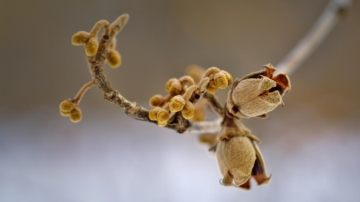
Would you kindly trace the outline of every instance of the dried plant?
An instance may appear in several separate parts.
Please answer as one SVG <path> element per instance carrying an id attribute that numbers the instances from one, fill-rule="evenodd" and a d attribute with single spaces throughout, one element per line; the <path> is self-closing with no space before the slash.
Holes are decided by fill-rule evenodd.
<path id="1" fill-rule="evenodd" d="M 104 72 L 104 66 L 106 62 L 113 68 L 120 66 L 122 60 L 120 54 L 116 49 L 116 36 L 124 27 L 129 19 L 129 14 L 123 14 L 110 24 L 107 20 L 98 21 L 90 32 L 80 31 L 72 36 L 72 45 L 84 45 L 91 74 L 93 79 L 84 85 L 74 99 L 67 99 L 60 103 L 60 115 L 69 116 L 72 122 L 80 122 L 82 115 L 79 106 L 81 99 L 86 91 L 95 85 L 104 92 L 104 98 L 122 108 L 126 114 L 135 119 L 152 123 L 183 133 L 187 131 L 200 133 L 199 140 L 210 145 L 210 151 L 216 152 L 217 161 L 223 178 L 220 183 L 225 186 L 234 186 L 250 190 L 250 180 L 252 176 L 259 185 L 269 182 L 270 178 L 267 174 L 263 157 L 257 144 L 260 140 L 247 128 L 240 122 L 241 118 L 264 117 L 278 106 L 283 104 L 283 96 L 291 87 L 289 78 L 285 72 L 293 72 L 300 62 L 315 48 L 314 43 L 324 38 L 328 32 L 324 32 L 332 23 L 325 27 L 318 26 L 294 50 L 299 52 L 300 59 L 293 56 L 279 64 L 283 73 L 273 76 L 276 70 L 271 64 L 265 65 L 263 70 L 249 74 L 241 79 L 234 80 L 231 74 L 216 67 L 211 67 L 206 70 L 194 65 L 187 69 L 188 74 L 179 78 L 170 78 L 165 85 L 167 95 L 155 95 L 149 99 L 149 103 L 153 108 L 148 110 L 134 102 L 129 101 L 113 88 Z M 208 105 L 221 117 L 221 121 L 211 122 L 205 122 L 205 113 L 204 108 Z M 329 15 L 328 10 L 333 11 L 331 16 L 322 17 L 327 20 L 331 17 L 333 20 L 337 20 L 339 10 L 345 5 L 339 4 L 334 8 L 334 4 L 330 4 L 323 14 Z M 225 89 L 231 85 L 225 105 L 220 104 L 215 94 L 218 89 Z M 101 28 L 104 28 L 104 33 L 98 42 L 98 35 Z M 211 134 L 208 129 L 215 126 L 216 134 Z"/>

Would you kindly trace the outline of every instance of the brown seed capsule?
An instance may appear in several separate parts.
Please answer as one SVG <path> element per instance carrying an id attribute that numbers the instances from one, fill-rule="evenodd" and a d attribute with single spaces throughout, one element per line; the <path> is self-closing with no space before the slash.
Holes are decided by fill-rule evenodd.
<path id="1" fill-rule="evenodd" d="M 270 92 L 270 88 L 271 89 L 276 86 L 276 82 L 266 77 L 262 77 L 261 79 L 246 79 L 239 82 L 236 85 L 232 90 L 229 96 L 228 100 L 232 99 L 231 100 L 234 105 L 239 111 L 243 115 L 247 117 L 254 117 L 262 115 L 267 113 L 275 109 L 279 105 L 283 103 L 282 98 L 279 91 L 274 91 Z"/>

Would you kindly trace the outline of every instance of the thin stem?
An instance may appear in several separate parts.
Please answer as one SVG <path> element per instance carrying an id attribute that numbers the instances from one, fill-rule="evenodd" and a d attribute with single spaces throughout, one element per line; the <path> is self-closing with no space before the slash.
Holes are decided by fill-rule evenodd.
<path id="1" fill-rule="evenodd" d="M 91 81 L 87 83 L 82 86 L 80 90 L 79 90 L 77 94 L 73 100 L 73 101 L 75 104 L 79 104 L 82 98 L 86 92 L 88 90 L 95 84 L 93 83 L 95 82 Z"/>
<path id="2" fill-rule="evenodd" d="M 206 92 L 203 96 L 203 98 L 207 99 L 208 103 L 214 112 L 215 112 L 221 117 L 225 116 L 224 115 L 224 108 L 220 103 L 218 99 L 215 95 Z"/>
<path id="3" fill-rule="evenodd" d="M 331 0 L 326 7 L 321 15 L 312 27 L 308 32 L 288 54 L 276 65 L 277 71 L 280 73 L 284 73 L 289 75 L 293 73 L 316 49 L 322 43 L 342 17 L 342 14 L 346 11 L 350 4 L 352 0 Z"/>
<path id="4" fill-rule="evenodd" d="M 90 37 L 97 37 L 98 34 L 101 28 L 104 27 L 105 30 L 104 35 L 109 35 L 110 33 L 110 31 L 109 22 L 105 20 L 101 20 L 97 22 L 94 26 L 90 32 Z"/>

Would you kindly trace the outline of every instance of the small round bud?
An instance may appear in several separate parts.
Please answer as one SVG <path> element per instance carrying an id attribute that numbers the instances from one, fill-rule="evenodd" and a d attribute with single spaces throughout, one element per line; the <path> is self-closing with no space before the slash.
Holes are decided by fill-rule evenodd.
<path id="1" fill-rule="evenodd" d="M 149 105 L 155 107 L 159 107 L 163 105 L 165 101 L 163 97 L 160 95 L 156 95 L 152 97 L 151 97 L 149 101 Z"/>
<path id="2" fill-rule="evenodd" d="M 155 107 L 155 108 L 149 111 L 149 119 L 153 121 L 157 121 L 157 116 L 158 112 L 162 109 L 159 107 Z"/>
<path id="3" fill-rule="evenodd" d="M 184 98 L 180 95 L 178 95 L 174 97 L 170 100 L 169 107 L 170 111 L 172 112 L 176 112 L 180 111 L 184 108 L 185 102 Z"/>
<path id="4" fill-rule="evenodd" d="M 168 122 L 168 121 L 170 117 L 168 112 L 163 109 L 157 113 L 157 119 L 159 123 L 161 123 Z"/>
<path id="5" fill-rule="evenodd" d="M 168 121 L 164 121 L 166 122 L 158 122 L 158 126 L 164 127 L 165 126 L 168 124 Z"/>
<path id="6" fill-rule="evenodd" d="M 77 123 L 77 122 L 81 121 L 82 117 L 81 111 L 80 108 L 74 108 L 70 113 L 70 119 L 73 123 Z"/>
<path id="7" fill-rule="evenodd" d="M 228 81 L 224 73 L 220 71 L 221 72 L 216 73 L 214 76 L 214 82 L 217 87 L 221 89 L 225 89 L 228 85 Z"/>
<path id="8" fill-rule="evenodd" d="M 72 44 L 77 46 L 85 44 L 89 39 L 90 38 L 90 34 L 86 32 L 82 31 L 80 31 L 76 33 L 72 36 Z"/>
<path id="9" fill-rule="evenodd" d="M 60 110 L 60 114 L 64 117 L 70 116 L 70 112 L 65 112 Z"/>
<path id="10" fill-rule="evenodd" d="M 218 88 L 216 84 L 215 83 L 214 79 L 211 79 L 206 87 L 206 89 L 209 93 L 214 94 L 217 90 Z"/>
<path id="11" fill-rule="evenodd" d="M 228 87 L 231 83 L 232 85 L 233 80 L 232 76 L 226 71 L 222 71 L 225 75 L 228 82 Z"/>
<path id="12" fill-rule="evenodd" d="M 94 37 L 92 37 L 86 42 L 85 47 L 85 51 L 88 57 L 89 56 L 93 56 L 97 53 L 98 47 L 98 42 L 96 38 Z"/>
<path id="13" fill-rule="evenodd" d="M 74 107 L 74 106 L 72 102 L 68 100 L 65 100 L 61 102 L 59 108 L 61 112 L 70 112 Z"/>
<path id="14" fill-rule="evenodd" d="M 110 50 L 108 55 L 107 60 L 111 68 L 115 69 L 116 68 L 120 66 L 122 62 L 122 60 L 121 56 L 119 52 L 115 50 Z"/>
<path id="15" fill-rule="evenodd" d="M 181 111 L 182 115 L 185 119 L 189 119 L 193 118 L 195 114 L 194 105 L 189 101 L 187 101 L 183 110 Z"/>
<path id="16" fill-rule="evenodd" d="M 169 94 L 173 95 L 177 95 L 181 94 L 182 90 L 182 86 L 178 79 L 172 78 L 174 79 L 171 79 L 167 82 L 165 88 L 166 86 L 166 90 L 170 93 Z"/>

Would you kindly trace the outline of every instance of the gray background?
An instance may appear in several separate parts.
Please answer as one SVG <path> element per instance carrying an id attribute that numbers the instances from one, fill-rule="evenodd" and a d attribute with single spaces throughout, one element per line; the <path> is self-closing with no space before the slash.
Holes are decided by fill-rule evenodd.
<path id="1" fill-rule="evenodd" d="M 118 37 L 118 48 L 123 58 L 123 65 L 114 71 L 106 66 L 105 70 L 113 84 L 124 96 L 149 108 L 147 102 L 153 94 L 165 94 L 164 85 L 168 78 L 183 76 L 186 65 L 195 63 L 207 68 L 213 66 L 229 71 L 235 78 L 261 69 L 261 65 L 269 63 L 276 64 L 296 43 L 306 32 L 327 4 L 327 0 L 219 1 L 215 0 L 111 1 L 75 1 L 71 0 L 53 1 L 38 0 L 32 1 L 0 0 L 0 70 L 0 201 L 230 201 L 359 201 L 360 161 L 359 113 L 360 15 L 360 3 L 355 1 L 347 17 L 340 23 L 323 44 L 291 78 L 293 89 L 284 98 L 286 106 L 270 113 L 268 120 L 255 119 L 245 120 L 246 125 L 263 141 L 260 145 L 267 164 L 268 172 L 274 175 L 269 185 L 258 187 L 252 181 L 252 191 L 245 191 L 231 187 L 222 187 L 218 182 L 221 177 L 214 155 L 207 152 L 207 147 L 198 143 L 196 135 L 182 134 L 130 119 L 118 107 L 103 100 L 101 91 L 95 87 L 87 93 L 80 106 L 84 117 L 80 123 L 74 124 L 59 115 L 58 106 L 61 101 L 74 96 L 79 88 L 90 79 L 83 48 L 71 46 L 70 39 L 75 32 L 82 30 L 89 31 L 95 22 L 101 19 L 113 20 L 122 13 L 129 13 L 131 17 L 127 26 Z M 217 94 L 224 102 L 226 89 Z"/>

